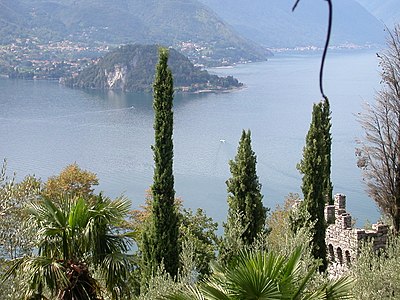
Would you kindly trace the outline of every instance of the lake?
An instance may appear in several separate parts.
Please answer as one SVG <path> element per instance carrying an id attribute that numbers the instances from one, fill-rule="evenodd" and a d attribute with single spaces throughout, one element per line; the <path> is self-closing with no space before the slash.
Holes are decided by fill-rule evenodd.
<path id="1" fill-rule="evenodd" d="M 320 55 L 277 56 L 267 62 L 247 64 L 224 69 L 213 69 L 209 71 L 219 74 L 232 75 L 247 85 L 242 89 L 231 93 L 187 95 L 176 95 L 174 107 L 174 167 L 176 195 L 182 198 L 186 207 L 194 208 L 201 207 L 218 222 L 225 220 L 227 210 L 225 181 L 230 176 L 228 160 L 234 158 L 242 129 L 251 129 L 253 149 L 257 156 L 257 171 L 263 187 L 264 204 L 273 209 L 291 192 L 300 192 L 301 177 L 295 166 L 302 157 L 302 151 L 311 118 L 312 104 L 320 100 L 318 80 Z M 151 145 L 153 141 L 153 125 L 152 96 L 147 94 L 72 90 L 59 85 L 55 82 L 0 79 L 0 158 L 7 158 L 9 173 L 16 172 L 19 180 L 28 174 L 34 174 L 44 180 L 49 176 L 57 174 L 68 164 L 76 162 L 83 168 L 96 173 L 101 183 L 97 190 L 113 198 L 123 194 L 131 199 L 133 208 L 143 204 L 146 190 L 152 184 L 153 164 Z M 361 227 L 367 219 L 374 222 L 380 216 L 377 208 L 365 192 L 360 171 L 357 167 L 354 151 L 356 138 L 362 136 L 362 131 L 354 116 L 361 111 L 363 101 L 372 101 L 380 81 L 377 58 L 374 52 L 329 53 L 325 70 L 325 92 L 331 101 L 333 142 L 332 151 L 332 181 L 334 185 L 334 192 L 347 194 L 347 207 Z"/>

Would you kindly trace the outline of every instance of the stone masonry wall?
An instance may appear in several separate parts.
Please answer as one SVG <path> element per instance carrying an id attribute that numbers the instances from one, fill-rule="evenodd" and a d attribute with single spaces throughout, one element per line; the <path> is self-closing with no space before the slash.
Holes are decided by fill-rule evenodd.
<path id="1" fill-rule="evenodd" d="M 374 250 L 386 247 L 388 228 L 388 226 L 383 224 L 373 224 L 371 230 L 352 228 L 352 222 L 351 215 L 346 212 L 346 196 L 342 194 L 335 194 L 334 205 L 327 205 L 325 208 L 325 218 L 328 224 L 326 232 L 326 243 L 328 251 L 328 258 L 335 273 L 340 273 L 345 270 L 356 258 L 360 247 L 363 241 L 372 240 Z"/>

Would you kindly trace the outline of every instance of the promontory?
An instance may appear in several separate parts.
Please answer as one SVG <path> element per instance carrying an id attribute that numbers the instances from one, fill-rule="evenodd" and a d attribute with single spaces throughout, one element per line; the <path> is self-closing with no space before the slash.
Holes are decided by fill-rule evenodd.
<path id="1" fill-rule="evenodd" d="M 155 68 L 158 58 L 158 45 L 143 45 L 136 44 L 130 45 L 120 46 L 94 62 L 79 73 L 67 78 L 63 78 L 62 82 L 68 86 L 78 88 L 131 91 L 150 91 L 152 87 L 152 83 L 154 79 Z M 173 74 L 174 80 L 174 86 L 176 90 L 184 92 L 210 92 L 225 91 L 241 87 L 243 84 L 231 76 L 223 77 L 211 74 L 207 71 L 193 65 L 189 59 L 174 49 L 169 48 L 169 65 Z"/>

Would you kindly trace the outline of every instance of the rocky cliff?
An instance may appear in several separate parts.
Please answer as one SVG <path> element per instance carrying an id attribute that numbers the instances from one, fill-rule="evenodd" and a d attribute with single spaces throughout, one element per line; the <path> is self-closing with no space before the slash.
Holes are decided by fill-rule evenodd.
<path id="1" fill-rule="evenodd" d="M 127 91 L 151 91 L 155 73 L 155 69 L 158 59 L 158 45 L 139 45 L 128 45 L 117 48 L 95 62 L 76 76 L 68 78 L 64 78 L 63 81 L 67 86 L 79 88 L 100 89 L 107 89 Z M 243 85 L 239 81 L 231 76 L 225 77 L 210 74 L 206 71 L 194 66 L 187 58 L 175 50 L 170 48 L 169 65 L 174 77 L 174 86 L 176 90 L 186 92 L 213 91 L 222 91 L 237 88 Z"/>

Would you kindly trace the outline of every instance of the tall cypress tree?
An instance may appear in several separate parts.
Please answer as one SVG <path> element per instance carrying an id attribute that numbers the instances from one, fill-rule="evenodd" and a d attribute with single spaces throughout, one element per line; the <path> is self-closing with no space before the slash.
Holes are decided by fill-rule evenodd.
<path id="1" fill-rule="evenodd" d="M 153 87 L 154 91 L 153 98 L 153 106 L 155 114 L 154 128 L 155 132 L 155 143 L 152 147 L 155 165 L 154 170 L 153 183 L 151 190 L 153 198 L 152 207 L 152 213 L 148 224 L 148 228 L 144 231 L 142 239 L 142 252 L 145 271 L 145 276 L 151 275 L 162 262 L 166 271 L 173 277 L 177 276 L 179 261 L 179 249 L 178 238 L 179 218 L 174 202 L 175 193 L 174 188 L 173 163 L 173 142 L 172 138 L 173 132 L 173 79 L 171 71 L 168 67 L 168 50 L 164 48 L 160 48 L 159 53 L 159 60 L 156 70 L 156 75 Z"/>
<path id="2" fill-rule="evenodd" d="M 227 180 L 228 202 L 228 219 L 225 225 L 225 232 L 228 233 L 236 223 L 244 230 L 240 237 L 244 245 L 249 245 L 253 243 L 257 235 L 263 230 L 265 222 L 267 209 L 263 205 L 262 201 L 263 197 L 261 193 L 261 186 L 256 171 L 256 156 L 251 146 L 251 132 L 243 130 L 235 159 L 229 162 L 232 177 Z"/>
<path id="3" fill-rule="evenodd" d="M 324 162 L 325 162 L 324 171 L 324 194 L 326 197 L 326 203 L 333 205 L 333 197 L 332 192 L 333 188 L 331 180 L 331 149 L 332 139 L 330 130 L 331 130 L 331 116 L 330 106 L 328 98 L 325 98 L 322 103 L 322 110 L 321 119 L 324 138 L 324 153 L 325 157 Z"/>
<path id="4" fill-rule="evenodd" d="M 326 224 L 324 217 L 324 209 L 326 201 L 326 181 L 325 177 L 326 173 L 326 142 L 325 133 L 326 129 L 323 120 L 323 103 L 319 103 L 313 105 L 312 119 L 306 139 L 306 144 L 303 150 L 303 158 L 298 165 L 299 171 L 303 174 L 302 183 L 302 190 L 304 197 L 301 209 L 305 209 L 308 211 L 311 221 L 315 222 L 312 231 L 312 251 L 314 258 L 322 260 L 321 272 L 325 270 L 327 266 L 325 238 Z"/>

